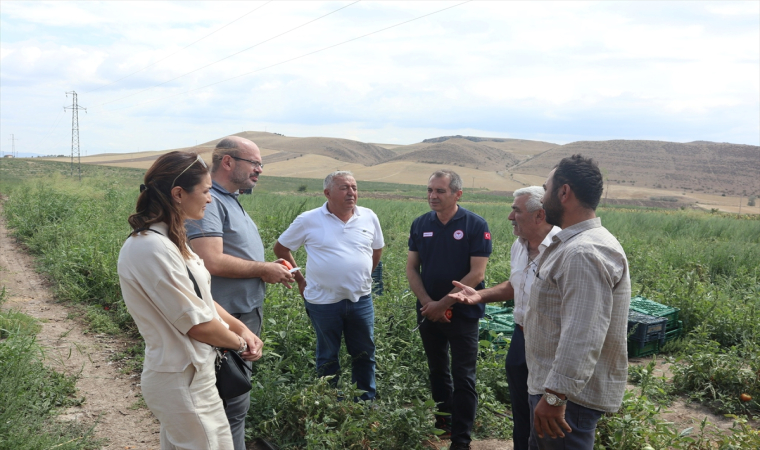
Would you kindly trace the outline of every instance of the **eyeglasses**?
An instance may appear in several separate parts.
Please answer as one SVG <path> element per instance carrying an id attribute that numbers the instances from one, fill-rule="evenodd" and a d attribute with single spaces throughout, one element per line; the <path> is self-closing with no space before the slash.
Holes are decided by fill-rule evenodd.
<path id="1" fill-rule="evenodd" d="M 252 164 L 253 168 L 255 169 L 259 168 L 262 169 L 264 168 L 264 164 L 258 161 L 251 160 L 243 158 L 232 156 L 230 155 L 232 159 L 243 161 L 245 161 L 251 164 Z"/>
<path id="2" fill-rule="evenodd" d="M 174 187 L 177 180 L 180 177 L 197 162 L 200 162 L 203 167 L 207 169 L 208 169 L 208 167 L 204 160 L 201 158 L 200 153 L 195 160 L 188 166 L 174 179 L 172 184 L 172 188 Z"/>

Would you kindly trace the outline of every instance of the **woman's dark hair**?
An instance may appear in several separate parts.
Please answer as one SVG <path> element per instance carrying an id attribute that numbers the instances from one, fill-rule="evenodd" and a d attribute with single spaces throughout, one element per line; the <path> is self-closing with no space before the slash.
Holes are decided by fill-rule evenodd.
<path id="1" fill-rule="evenodd" d="M 578 154 L 569 157 L 563 158 L 555 168 L 553 179 L 552 194 L 554 196 L 561 185 L 568 184 L 573 191 L 575 196 L 583 207 L 595 210 L 599 203 L 603 192 L 603 178 L 596 162 L 591 158 L 586 158 Z"/>
<path id="2" fill-rule="evenodd" d="M 137 200 L 135 213 L 129 216 L 128 221 L 133 230 L 144 228 L 149 228 L 152 223 L 164 222 L 168 224 L 168 238 L 176 245 L 185 259 L 191 257 L 186 245 L 186 234 L 181 211 L 173 202 L 171 191 L 173 187 L 179 186 L 189 193 L 196 187 L 209 172 L 205 162 L 195 153 L 179 151 L 172 151 L 159 157 L 148 170 L 144 177 L 144 182 Z"/>

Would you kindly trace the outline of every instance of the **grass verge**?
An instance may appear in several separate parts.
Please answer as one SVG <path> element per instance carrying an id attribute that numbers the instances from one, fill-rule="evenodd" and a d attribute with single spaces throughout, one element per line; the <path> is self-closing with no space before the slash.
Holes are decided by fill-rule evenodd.
<path id="1" fill-rule="evenodd" d="M 92 436 L 92 428 L 85 428 L 81 424 L 56 421 L 56 416 L 67 407 L 78 405 L 82 400 L 76 397 L 75 377 L 63 375 L 45 366 L 43 353 L 35 338 L 40 326 L 33 318 L 15 311 L 0 310 L 0 407 L 0 449 L 26 450 L 49 449 L 73 450 L 78 449 L 94 449 L 100 447 Z M 6 291 L 4 287 L 0 291 L 0 306 L 5 301 Z"/>

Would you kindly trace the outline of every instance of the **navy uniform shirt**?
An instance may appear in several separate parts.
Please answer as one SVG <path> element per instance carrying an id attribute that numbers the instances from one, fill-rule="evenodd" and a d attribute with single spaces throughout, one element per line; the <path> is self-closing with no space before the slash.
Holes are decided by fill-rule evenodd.
<path id="1" fill-rule="evenodd" d="M 481 217 L 459 206 L 457 213 L 445 226 L 438 219 L 435 211 L 431 211 L 417 218 L 412 224 L 408 243 L 410 251 L 418 252 L 421 263 L 421 276 L 425 290 L 432 299 L 437 301 L 443 298 L 454 288 L 452 280 L 459 281 L 470 272 L 470 257 L 489 257 L 492 251 L 491 237 L 486 221 Z M 471 306 L 458 303 L 453 305 L 453 315 L 472 318 L 483 318 L 485 306 L 481 304 Z M 484 281 L 474 287 L 479 290 L 484 288 Z M 418 299 L 417 308 L 421 307 Z"/>

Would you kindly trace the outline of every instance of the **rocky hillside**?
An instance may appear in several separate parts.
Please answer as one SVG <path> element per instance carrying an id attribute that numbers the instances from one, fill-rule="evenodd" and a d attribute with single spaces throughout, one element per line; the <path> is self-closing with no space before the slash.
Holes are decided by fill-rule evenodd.
<path id="1" fill-rule="evenodd" d="M 611 183 L 654 188 L 683 190 L 730 195 L 739 195 L 760 192 L 760 147 L 747 145 L 698 141 L 687 143 L 678 143 L 659 141 L 627 140 L 580 141 L 553 148 L 509 169 L 514 173 L 546 175 L 561 158 L 578 153 L 596 158 Z"/>

